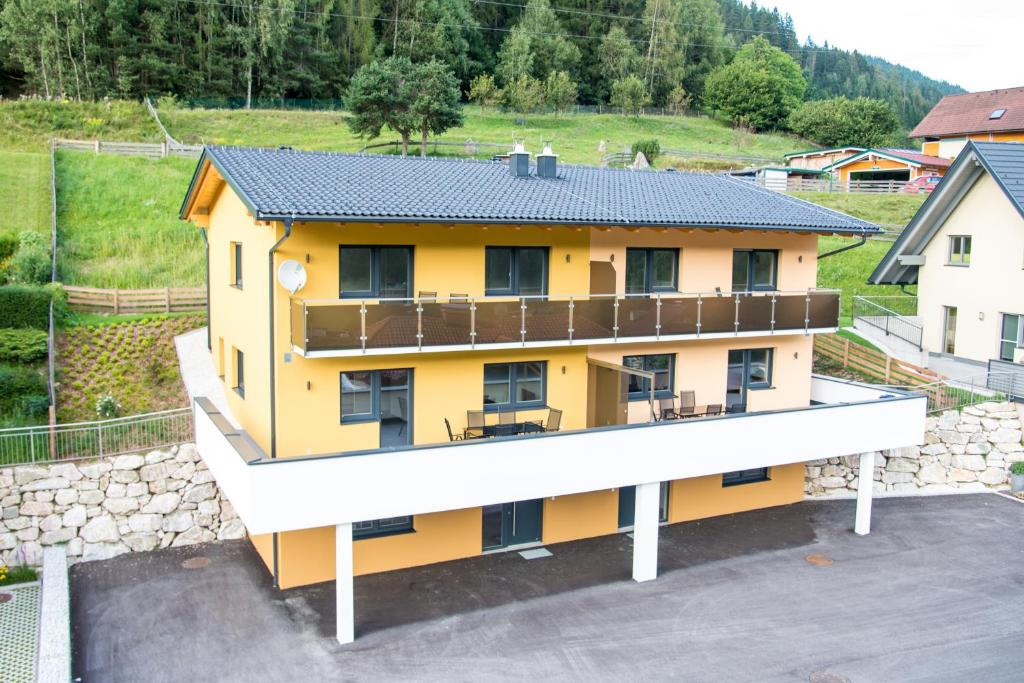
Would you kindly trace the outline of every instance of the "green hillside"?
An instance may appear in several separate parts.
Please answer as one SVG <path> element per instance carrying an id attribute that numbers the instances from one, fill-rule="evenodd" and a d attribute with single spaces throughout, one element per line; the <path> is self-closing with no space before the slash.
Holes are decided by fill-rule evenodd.
<path id="1" fill-rule="evenodd" d="M 48 155 L 43 153 L 31 153 L 0 150 L 0 206 L 4 207 L 5 216 L 0 232 L 18 233 L 24 230 L 32 230 L 50 232 L 50 193 L 49 182 L 50 172 Z"/>

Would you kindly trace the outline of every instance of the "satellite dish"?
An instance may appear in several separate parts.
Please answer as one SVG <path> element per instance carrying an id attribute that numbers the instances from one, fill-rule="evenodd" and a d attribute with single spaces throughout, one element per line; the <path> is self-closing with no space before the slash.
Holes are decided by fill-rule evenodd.
<path id="1" fill-rule="evenodd" d="M 304 266 L 297 261 L 292 259 L 288 259 L 281 263 L 278 270 L 277 277 L 280 285 L 294 294 L 302 288 L 306 284 L 307 278 L 307 274 Z"/>

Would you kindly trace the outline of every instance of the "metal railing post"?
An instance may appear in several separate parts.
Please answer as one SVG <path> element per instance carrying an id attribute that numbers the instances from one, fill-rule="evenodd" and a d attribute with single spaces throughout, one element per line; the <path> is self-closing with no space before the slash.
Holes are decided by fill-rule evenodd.
<path id="1" fill-rule="evenodd" d="M 569 306 L 568 329 L 568 340 L 570 343 L 573 341 L 574 325 L 574 298 L 570 296 L 569 299 Z"/>
<path id="2" fill-rule="evenodd" d="M 810 311 L 811 295 L 811 291 L 812 290 L 808 289 L 805 300 L 805 335 L 809 333 Z"/>
<path id="3" fill-rule="evenodd" d="M 476 302 L 475 298 L 470 300 L 470 317 L 471 327 L 470 334 L 471 348 L 475 348 L 475 342 L 477 334 L 475 325 L 476 321 Z"/>
<path id="4" fill-rule="evenodd" d="M 777 295 L 773 293 L 771 303 L 771 310 L 770 331 L 773 335 L 775 328 L 776 321 L 775 317 L 776 311 Z"/>
<path id="5" fill-rule="evenodd" d="M 613 301 L 613 338 L 616 342 L 618 338 L 618 333 L 619 327 L 618 323 L 619 313 L 619 298 L 616 296 Z"/>
<path id="6" fill-rule="evenodd" d="M 422 341 L 423 337 L 422 328 L 422 315 L 423 309 L 421 300 L 417 300 L 417 346 L 418 350 L 422 350 Z"/>
<path id="7" fill-rule="evenodd" d="M 361 302 L 360 317 L 361 330 L 360 339 L 362 352 L 365 353 L 366 349 L 366 343 L 367 339 L 366 332 L 366 304 L 365 300 Z"/>
<path id="8" fill-rule="evenodd" d="M 521 298 L 520 302 L 521 314 L 521 342 L 525 347 L 526 339 L 525 316 L 527 307 L 525 298 Z"/>
<path id="9" fill-rule="evenodd" d="M 660 340 L 661 322 L 661 313 L 662 305 L 661 294 L 657 294 L 656 303 L 656 338 Z"/>
<path id="10" fill-rule="evenodd" d="M 696 329 L 696 335 L 699 339 L 701 333 L 702 321 L 702 295 L 698 292 L 697 306 Z"/>
<path id="11" fill-rule="evenodd" d="M 302 334 L 303 342 L 303 350 L 304 352 L 308 351 L 309 338 L 308 311 L 308 305 L 306 301 L 303 301 L 303 336 Z"/>
<path id="12" fill-rule="evenodd" d="M 740 301 L 741 301 L 739 294 L 736 294 L 734 312 L 734 334 L 738 335 L 740 323 L 739 318 Z"/>

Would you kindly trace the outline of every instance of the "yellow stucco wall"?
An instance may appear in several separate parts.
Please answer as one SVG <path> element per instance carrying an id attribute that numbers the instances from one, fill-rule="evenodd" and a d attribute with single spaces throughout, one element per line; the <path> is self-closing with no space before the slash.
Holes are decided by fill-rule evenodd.
<path id="1" fill-rule="evenodd" d="M 674 523 L 798 502 L 803 499 L 804 464 L 799 463 L 769 468 L 769 481 L 722 487 L 722 476 L 718 475 L 673 481 L 670 487 L 669 510 L 669 522 Z"/>
<path id="2" fill-rule="evenodd" d="M 957 306 L 956 355 L 982 362 L 997 357 L 1002 313 L 1024 314 L 1024 221 L 994 180 L 986 172 L 965 196 L 924 250 L 925 264 L 919 269 L 918 311 L 923 320 L 925 349 L 932 352 L 942 352 L 944 306 Z M 969 235 L 973 238 L 970 267 L 947 266 L 950 235 Z"/>
<path id="3" fill-rule="evenodd" d="M 1009 132 L 981 133 L 966 135 L 947 136 L 939 140 L 927 141 L 922 144 L 922 153 L 947 158 L 955 158 L 965 144 L 967 140 L 995 142 L 1024 142 L 1024 131 L 1011 131 Z"/>
<path id="4" fill-rule="evenodd" d="M 617 529 L 618 493 L 617 489 L 548 498 L 544 500 L 542 539 L 544 543 L 554 543 L 614 533 Z"/>

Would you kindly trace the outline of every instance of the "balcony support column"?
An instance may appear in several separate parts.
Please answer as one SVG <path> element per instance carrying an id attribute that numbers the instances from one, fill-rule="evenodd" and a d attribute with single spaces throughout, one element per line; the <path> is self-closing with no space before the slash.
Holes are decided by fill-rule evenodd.
<path id="1" fill-rule="evenodd" d="M 860 454 L 857 494 L 855 529 L 855 533 L 859 535 L 866 535 L 870 533 L 875 455 L 874 451 Z"/>
<path id="2" fill-rule="evenodd" d="M 353 569 L 353 539 L 351 523 L 336 524 L 336 550 L 336 639 L 341 645 L 354 642 L 354 592 Z"/>
<path id="3" fill-rule="evenodd" d="M 637 484 L 635 498 L 633 565 L 633 579 L 638 582 L 650 581 L 657 577 L 658 542 L 659 526 L 660 482 Z"/>

